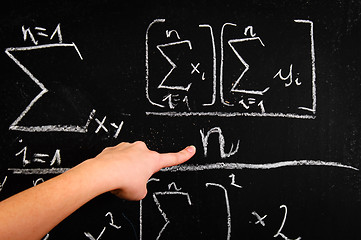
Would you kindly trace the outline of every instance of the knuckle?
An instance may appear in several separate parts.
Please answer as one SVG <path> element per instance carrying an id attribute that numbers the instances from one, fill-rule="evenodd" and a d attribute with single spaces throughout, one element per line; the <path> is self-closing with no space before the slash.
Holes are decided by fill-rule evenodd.
<path id="1" fill-rule="evenodd" d="M 127 142 L 122 142 L 117 145 L 118 146 L 124 146 L 130 144 Z"/>
<path id="2" fill-rule="evenodd" d="M 102 152 L 105 153 L 106 153 L 112 150 L 114 148 L 112 147 L 107 147 L 103 149 Z"/>
<path id="3" fill-rule="evenodd" d="M 135 144 L 134 145 L 141 147 L 146 147 L 146 144 L 142 141 L 137 141 L 133 143 Z"/>

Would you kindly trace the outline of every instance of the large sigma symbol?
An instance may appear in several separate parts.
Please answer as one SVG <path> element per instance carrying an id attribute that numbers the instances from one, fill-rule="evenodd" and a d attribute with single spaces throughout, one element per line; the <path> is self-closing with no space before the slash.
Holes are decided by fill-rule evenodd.
<path id="1" fill-rule="evenodd" d="M 220 48 L 216 49 L 217 43 L 212 26 L 208 24 L 196 24 L 193 29 L 181 29 L 166 23 L 166 19 L 157 19 L 149 24 L 145 36 L 145 45 L 146 51 L 145 62 L 146 66 L 145 91 L 147 100 L 151 104 L 150 111 L 146 112 L 147 115 L 198 116 L 208 115 L 227 116 L 263 116 L 297 118 L 314 119 L 316 112 L 316 88 L 315 59 L 313 33 L 313 22 L 308 20 L 293 20 L 294 29 L 288 29 L 287 36 L 277 36 L 270 40 L 270 33 L 264 40 L 263 35 L 253 26 L 243 26 L 232 23 L 224 23 L 220 31 Z M 294 38 L 295 43 L 290 46 L 280 48 L 277 44 L 284 44 L 278 39 L 286 39 L 288 35 Z M 282 62 L 276 62 L 268 60 L 271 54 L 283 55 Z M 284 45 L 291 45 L 285 40 Z M 292 54 L 287 54 L 291 51 L 296 51 Z"/>
<path id="2" fill-rule="evenodd" d="M 49 124 L 45 125 L 37 124 L 30 125 L 23 124 L 23 119 L 31 110 L 33 106 L 43 98 L 43 96 L 49 92 L 49 90 L 43 82 L 38 79 L 37 74 L 30 71 L 28 67 L 19 60 L 17 53 L 23 53 L 28 52 L 30 57 L 35 53 L 42 53 L 45 57 L 47 51 L 51 52 L 57 49 L 62 49 L 62 51 L 68 53 L 73 53 L 66 56 L 72 56 L 72 60 L 84 60 L 80 52 L 75 43 L 64 43 L 55 43 L 32 46 L 24 47 L 10 47 L 5 50 L 5 52 L 10 59 L 24 72 L 39 89 L 39 91 L 36 95 L 22 112 L 10 126 L 9 129 L 10 130 L 29 132 L 69 132 L 86 133 L 91 120 L 92 120 L 96 110 L 92 110 L 87 120 L 84 125 L 80 124 L 79 125 L 71 124 Z"/>
<path id="3" fill-rule="evenodd" d="M 195 85 L 206 87 L 208 94 L 201 93 L 204 97 L 198 105 L 205 106 L 213 105 L 215 101 L 215 54 L 212 28 L 208 25 L 199 25 L 198 28 L 203 30 L 199 34 L 198 38 L 204 38 L 205 43 L 203 45 L 186 38 L 175 29 L 163 29 L 164 27 L 156 24 L 159 23 L 164 23 L 165 19 L 155 19 L 149 26 L 146 33 L 146 94 L 149 102 L 153 105 L 163 109 L 184 109 L 191 112 L 191 108 L 188 101 L 188 94 L 191 88 Z M 157 28 L 161 26 L 161 29 L 153 34 L 151 39 L 149 39 L 151 28 Z M 209 53 L 206 49 L 209 47 L 214 50 Z M 162 39 L 162 42 L 158 41 L 152 41 L 152 39 Z M 200 52 L 206 52 L 206 54 L 196 55 Z M 210 35 L 213 41 L 208 41 Z M 153 92 L 158 92 L 155 98 Z"/>

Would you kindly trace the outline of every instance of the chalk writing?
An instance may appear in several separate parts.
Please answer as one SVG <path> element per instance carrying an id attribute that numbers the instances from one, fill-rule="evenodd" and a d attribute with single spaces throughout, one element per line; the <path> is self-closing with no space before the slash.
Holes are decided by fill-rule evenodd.
<path id="1" fill-rule="evenodd" d="M 109 221 L 110 226 L 111 226 L 117 229 L 120 229 L 121 228 L 120 224 L 119 226 L 115 224 L 113 218 L 113 214 L 110 212 L 109 212 L 104 216 L 109 216 L 110 218 L 110 223 Z"/>
<path id="2" fill-rule="evenodd" d="M 238 103 L 244 108 L 247 110 L 254 105 L 258 107 L 258 109 L 262 112 L 260 113 L 265 113 L 266 111 L 263 102 L 263 100 L 257 99 L 256 96 L 254 97 L 249 97 L 245 99 L 242 98 Z M 254 94 L 258 95 L 255 93 L 254 93 Z M 262 95 L 264 94 L 259 94 Z"/>
<path id="3" fill-rule="evenodd" d="M 275 235 L 274 234 L 275 239 L 276 237 L 281 236 L 283 239 L 288 240 L 292 240 L 290 239 L 283 234 L 282 231 L 284 227 L 287 217 L 287 206 L 285 205 L 281 205 L 280 208 L 283 208 L 285 210 L 284 217 L 282 221 L 282 223 L 279 229 Z M 295 240 L 299 240 L 302 238 L 300 237 L 299 237 Z"/>
<path id="4" fill-rule="evenodd" d="M 284 209 L 285 212 L 284 213 L 283 219 L 281 225 L 274 236 L 273 237 L 275 238 L 280 237 L 284 239 L 285 240 L 293 240 L 289 238 L 284 234 L 282 233 L 287 217 L 287 207 L 286 205 L 282 205 L 281 204 L 280 209 Z M 265 227 L 266 226 L 265 219 L 267 216 L 268 215 L 264 215 L 262 218 L 257 212 L 253 211 L 252 214 L 257 219 L 254 223 L 255 225 L 259 224 L 263 227 Z M 294 240 L 301 240 L 301 237 L 298 237 L 298 238 Z"/>
<path id="5" fill-rule="evenodd" d="M 93 132 L 97 133 L 104 132 L 108 134 L 113 134 L 112 137 L 116 139 L 119 135 L 123 127 L 124 123 L 124 121 L 121 121 L 119 124 L 114 122 L 110 122 L 107 120 L 107 116 L 102 117 L 101 120 L 94 116 L 93 115 L 94 119 L 97 125 L 96 130 Z"/>
<path id="6" fill-rule="evenodd" d="M 84 232 L 84 234 L 88 239 L 93 240 L 97 240 L 101 239 L 101 238 L 104 233 L 106 229 L 106 227 L 104 227 L 96 239 L 95 237 L 94 239 L 93 235 L 88 232 Z"/>
<path id="7" fill-rule="evenodd" d="M 235 176 L 236 175 L 232 174 L 228 176 L 231 178 L 231 185 L 237 187 L 238 188 L 242 188 L 242 186 L 241 186 L 237 184 L 236 184 L 235 180 Z"/>
<path id="8" fill-rule="evenodd" d="M 88 238 L 92 240 L 97 240 L 101 239 L 102 236 L 106 230 L 107 229 L 105 225 L 102 230 L 96 239 L 92 234 L 88 232 L 84 232 L 84 235 Z M 111 212 L 107 212 L 105 215 L 105 217 L 110 217 L 110 220 L 109 225 L 114 228 L 118 230 L 122 227 L 120 225 L 116 225 L 114 222 L 113 215 Z"/>
<path id="9" fill-rule="evenodd" d="M 60 151 L 58 148 L 55 152 L 53 157 L 50 163 L 50 166 L 54 166 L 56 164 L 58 166 L 60 166 L 61 162 Z"/>
<path id="10" fill-rule="evenodd" d="M 297 79 L 293 80 L 293 68 L 292 63 L 289 68 L 289 72 L 287 76 L 285 78 L 282 74 L 282 69 L 279 70 L 277 74 L 272 78 L 274 78 L 278 77 L 279 78 L 283 81 L 290 81 L 285 83 L 285 87 L 288 87 L 292 85 L 293 81 L 294 81 L 297 86 L 300 86 L 302 84 L 299 79 L 300 78 L 295 78 Z M 296 74 L 299 75 L 299 73 Z"/>
<path id="11" fill-rule="evenodd" d="M 108 129 L 103 125 L 106 119 L 106 115 L 101 122 L 96 118 L 95 117 L 95 121 L 99 124 L 97 130 L 96 128 L 95 133 L 97 133 L 101 130 L 99 129 L 102 129 L 106 132 L 108 133 Z"/>
<path id="12" fill-rule="evenodd" d="M 143 200 L 140 200 L 139 203 L 139 239 L 142 240 L 143 234 Z M 150 182 L 158 182 L 161 180 L 157 178 L 151 178 L 147 181 L 148 185 Z"/>
<path id="13" fill-rule="evenodd" d="M 170 109 L 174 109 L 178 104 L 178 102 L 181 100 L 177 97 L 179 97 L 179 94 L 169 94 L 165 96 L 162 100 L 162 102 L 167 102 Z"/>
<path id="14" fill-rule="evenodd" d="M 33 181 L 33 186 L 35 186 L 39 184 L 44 182 L 44 179 L 42 178 L 38 178 L 37 180 Z"/>
<path id="15" fill-rule="evenodd" d="M 190 207 L 193 204 L 190 197 L 189 193 L 185 192 L 181 192 L 182 187 L 177 187 L 177 185 L 175 182 L 171 182 L 168 186 L 168 190 L 166 191 L 159 191 L 155 192 L 152 194 L 152 198 L 158 210 L 162 216 L 165 222 L 163 226 L 159 232 L 158 232 L 156 240 L 157 239 L 161 239 L 162 235 L 166 229 L 166 228 L 171 222 L 168 217 L 166 213 L 162 208 L 161 203 L 161 199 L 160 201 L 159 196 L 178 196 L 182 197 L 182 196 L 186 197 L 187 203 Z M 140 212 L 139 219 L 139 224 L 140 222 L 139 229 L 140 229 L 139 233 L 139 239 L 141 240 L 143 236 L 143 200 L 140 200 L 139 211 Z M 151 178 L 148 180 L 148 184 L 151 182 L 160 182 L 160 179 L 156 178 Z M 171 191 L 171 187 L 175 189 L 175 191 Z"/>
<path id="16" fill-rule="evenodd" d="M 265 215 L 262 217 L 257 213 L 254 211 L 253 210 L 252 215 L 253 215 L 257 218 L 257 222 L 256 220 L 255 224 L 262 224 L 260 225 L 265 226 L 265 224 L 264 219 L 268 216 L 266 215 Z"/>
<path id="17" fill-rule="evenodd" d="M 69 170 L 71 168 L 8 168 L 8 172 L 9 170 L 12 174 L 19 175 L 37 175 L 52 174 L 57 175 L 65 172 Z"/>
<path id="18" fill-rule="evenodd" d="M 173 32 L 178 40 L 180 39 L 178 32 L 175 30 L 166 30 L 166 34 L 167 38 L 170 38 L 172 34 Z"/>
<path id="19" fill-rule="evenodd" d="M 5 176 L 4 179 L 0 185 L 0 192 L 3 190 L 5 183 L 7 179 L 7 176 Z"/>
<path id="20" fill-rule="evenodd" d="M 208 149 L 208 140 L 209 136 L 213 133 L 217 133 L 219 137 L 218 140 L 219 140 L 220 150 L 220 154 L 221 158 L 227 158 L 233 155 L 238 152 L 239 146 L 240 141 L 238 140 L 235 150 L 234 147 L 233 142 L 232 144 L 229 153 L 226 153 L 224 147 L 225 149 L 225 141 L 221 128 L 217 127 L 214 127 L 207 132 L 207 134 L 204 133 L 204 130 L 200 130 L 200 132 L 202 140 L 204 152 L 204 156 L 207 157 Z"/>
<path id="21" fill-rule="evenodd" d="M 27 151 L 28 149 L 26 145 L 25 147 L 15 154 L 15 156 L 22 156 L 22 162 L 24 167 L 29 164 L 32 163 L 40 163 L 44 164 L 48 161 L 44 160 L 50 158 L 50 155 L 46 153 L 34 153 L 32 157 L 33 158 L 28 159 L 27 156 Z M 56 149 L 54 154 L 50 161 L 49 166 L 56 166 L 54 165 L 60 166 L 61 162 L 60 150 L 58 149 Z"/>
<path id="22" fill-rule="evenodd" d="M 312 74 L 312 107 L 299 107 L 299 109 L 300 109 L 312 112 L 312 113 L 316 113 L 316 75 L 315 70 L 316 72 L 315 60 L 315 56 L 314 37 L 314 31 L 313 22 L 309 20 L 293 20 L 297 23 L 309 24 L 310 26 L 310 33 L 309 33 L 311 37 L 310 40 L 311 44 L 310 49 L 311 56 Z"/>
<path id="23" fill-rule="evenodd" d="M 210 32 L 211 41 L 212 47 L 212 71 L 212 80 L 213 78 L 212 87 L 212 99 L 210 103 L 204 103 L 201 105 L 206 106 L 210 106 L 214 105 L 216 101 L 217 89 L 216 85 L 217 83 L 216 64 L 217 59 L 216 56 L 215 40 L 214 39 L 213 29 L 211 25 L 207 24 L 201 24 L 200 23 L 199 28 L 208 28 Z M 203 72 L 202 77 L 203 82 L 205 79 L 204 74 L 205 76 L 205 72 Z"/>
<path id="24" fill-rule="evenodd" d="M 54 125 L 32 126 L 21 126 L 20 123 L 27 113 L 31 110 L 35 103 L 39 101 L 43 96 L 45 94 L 49 91 L 41 81 L 24 65 L 20 61 L 13 53 L 16 52 L 27 52 L 31 53 L 37 51 L 44 51 L 55 48 L 61 49 L 65 48 L 74 50 L 80 60 L 84 60 L 80 52 L 75 43 L 62 43 L 62 37 L 60 27 L 60 22 L 51 35 L 50 40 L 57 34 L 60 43 L 54 43 L 38 45 L 38 41 L 35 40 L 34 36 L 29 28 L 25 29 L 24 26 L 22 27 L 23 37 L 25 42 L 29 37 L 36 46 L 20 47 L 12 47 L 6 48 L 5 52 L 7 55 L 40 89 L 40 92 L 33 98 L 29 104 L 18 117 L 10 126 L 9 129 L 12 130 L 30 132 L 76 132 L 83 133 L 87 132 L 88 127 L 95 113 L 95 109 L 91 112 L 87 121 L 84 126 L 72 125 Z M 45 33 L 46 29 L 41 27 L 36 27 L 35 30 L 38 31 L 38 36 L 45 37 L 49 37 Z"/>
<path id="25" fill-rule="evenodd" d="M 172 186 L 173 187 L 175 191 L 179 191 L 183 188 L 178 187 L 180 188 L 178 188 L 175 182 L 171 182 L 173 183 L 168 184 L 168 190 L 171 190 Z"/>
<path id="26" fill-rule="evenodd" d="M 153 199 L 158 208 L 158 209 L 162 216 L 165 222 L 156 239 L 160 239 L 162 234 L 166 228 L 170 221 L 167 216 L 165 212 L 162 210 L 160 202 L 158 198 L 158 195 L 177 195 L 186 196 L 187 200 L 189 205 L 193 205 L 192 204 L 189 194 L 184 192 L 174 191 L 167 191 L 163 192 L 157 192 L 153 193 Z"/>
<path id="27" fill-rule="evenodd" d="M 215 183 L 206 183 L 206 187 L 212 186 L 221 188 L 224 192 L 225 198 L 226 207 L 227 215 L 227 240 L 229 240 L 231 237 L 231 213 L 230 206 L 229 202 L 228 193 L 225 187 L 219 184 Z"/>
<path id="28" fill-rule="evenodd" d="M 150 104 L 164 109 L 164 112 L 146 111 L 147 115 L 182 117 L 183 116 L 205 116 L 238 117 L 244 116 L 255 117 L 272 117 L 314 119 L 316 115 L 316 73 L 314 43 L 313 22 L 309 20 L 294 20 L 295 27 L 302 25 L 309 26 L 310 32 L 304 32 L 304 28 L 299 28 L 299 34 L 309 34 L 309 41 L 301 43 L 310 46 L 310 52 L 302 53 L 302 59 L 302 64 L 310 66 L 307 72 L 292 72 L 295 64 L 291 61 L 287 77 L 283 75 L 282 69 L 274 70 L 273 75 L 261 76 L 257 68 L 262 66 L 247 60 L 243 50 L 251 46 L 259 54 L 268 46 L 255 31 L 255 26 L 249 25 L 243 28 L 243 36 L 236 36 L 235 31 L 242 27 L 234 23 L 224 23 L 221 29 L 219 71 L 219 83 L 217 83 L 217 60 L 214 36 L 212 27 L 208 24 L 198 24 L 198 29 L 209 29 L 212 44 L 210 50 L 213 58 L 207 60 L 212 62 L 212 69 L 200 69 L 206 60 L 200 61 L 189 56 L 189 63 L 190 68 L 189 75 L 183 74 L 189 77 L 192 81 L 181 85 L 174 85 L 164 84 L 170 79 L 179 79 L 172 74 L 177 67 L 184 68 L 184 66 L 176 64 L 165 52 L 166 48 L 178 45 L 185 45 L 189 51 L 198 53 L 198 57 L 204 57 L 207 50 L 199 48 L 194 42 L 203 40 L 195 39 L 181 40 L 179 28 L 170 31 L 165 19 L 156 19 L 147 27 L 145 40 L 146 50 L 146 96 Z M 221 111 L 209 111 L 205 108 L 200 111 L 193 111 L 188 101 L 191 97 L 193 103 L 197 101 L 197 96 L 176 92 L 167 92 L 160 101 L 151 96 L 151 91 L 156 92 L 155 85 L 159 89 L 175 90 L 189 92 L 192 88 L 194 83 L 200 84 L 196 78 L 190 78 L 198 74 L 204 82 L 204 89 L 211 89 L 210 95 L 212 99 L 210 103 L 202 103 L 202 107 L 212 106 L 216 103 L 217 97 L 224 106 Z M 274 92 L 279 90 L 276 85 L 271 87 L 269 79 L 273 77 L 286 81 L 285 86 L 289 87 L 293 83 L 297 86 L 302 86 L 303 99 L 292 99 L 297 107 L 293 108 L 288 107 L 283 110 L 272 110 L 275 106 L 268 104 L 268 99 Z M 171 69 L 160 82 L 157 86 L 157 81 L 150 70 L 153 65 L 158 65 L 153 62 L 155 58 L 153 48 L 157 49 L 165 60 L 171 65 Z M 156 43 L 164 41 L 160 38 L 156 39 L 158 35 L 157 31 L 167 26 L 166 35 L 168 39 L 172 34 L 178 38 L 176 42 Z M 236 64 L 230 54 L 233 54 L 241 65 L 241 71 L 236 79 L 229 77 L 235 75 L 234 71 L 231 66 Z M 187 103 L 186 109 L 180 106 L 180 102 Z M 212 76 L 212 81 L 208 81 L 208 76 Z M 252 86 L 253 82 L 260 87 Z M 196 36 L 201 34 L 195 31 Z M 307 76 L 301 81 L 303 75 Z M 283 97 L 278 94 L 279 99 Z M 251 78 L 256 75 L 255 79 Z M 258 45 L 258 49 L 254 48 Z"/>
<path id="29" fill-rule="evenodd" d="M 254 31 L 253 26 L 247 26 L 244 31 L 244 35 L 247 36 L 255 37 L 256 35 L 256 33 Z"/>
<path id="30" fill-rule="evenodd" d="M 17 156 L 18 156 L 22 154 L 22 158 L 23 166 L 25 166 L 30 163 L 30 161 L 26 159 L 27 153 L 27 146 L 24 147 L 24 148 L 19 151 L 19 152 L 14 155 Z"/>
<path id="31" fill-rule="evenodd" d="M 256 164 L 241 163 L 237 162 L 233 163 L 227 163 L 221 162 L 201 165 L 185 164 L 166 168 L 159 170 L 165 172 L 175 172 L 200 171 L 221 169 L 234 170 L 249 169 L 266 170 L 280 168 L 288 167 L 307 166 L 313 166 L 334 167 L 343 168 L 352 170 L 359 171 L 359 169 L 355 167 L 349 165 L 345 165 L 337 162 L 332 162 L 316 160 L 295 160 L 293 161 L 284 161 L 272 163 Z"/>
<path id="32" fill-rule="evenodd" d="M 167 38 L 163 38 L 164 34 L 159 35 L 164 41 L 150 41 L 151 28 L 155 25 L 166 21 L 163 19 L 155 19 L 148 27 L 146 33 L 146 96 L 151 105 L 166 109 L 184 109 L 190 112 L 192 109 L 189 103 L 190 97 L 189 92 L 195 81 L 201 81 L 205 85 L 212 86 L 212 92 L 209 96 L 210 100 L 201 101 L 203 106 L 209 106 L 215 104 L 216 90 L 216 77 L 215 68 L 216 64 L 214 39 L 212 27 L 207 24 L 201 24 L 197 27 L 202 31 L 202 29 L 208 29 L 211 35 L 212 43 L 212 52 L 213 56 L 206 59 L 200 59 L 199 56 L 195 57 L 193 42 L 189 39 L 182 39 L 183 34 L 177 29 L 172 29 L 170 32 L 168 28 L 163 30 L 166 34 Z M 169 71 L 165 73 L 165 77 L 153 77 L 153 71 L 150 71 L 149 57 L 153 58 L 155 56 L 149 56 L 149 48 L 156 48 L 157 55 L 162 57 L 162 62 L 167 62 L 171 67 Z M 206 66 L 210 61 L 214 66 L 212 74 L 207 71 Z M 163 97 L 161 99 L 151 96 L 151 92 L 160 92 Z M 169 43 L 169 40 L 172 35 L 177 37 L 175 41 Z M 174 104 L 174 98 L 178 100 Z"/>
<path id="33" fill-rule="evenodd" d="M 201 64 L 199 63 L 198 62 L 196 66 L 195 67 L 193 63 L 191 63 L 192 68 L 193 68 L 191 72 L 192 75 L 194 72 L 195 72 L 199 74 L 200 74 L 199 69 L 198 71 L 198 66 Z"/>
<path id="34" fill-rule="evenodd" d="M 36 40 L 30 28 L 24 28 L 26 27 L 22 26 L 23 40 L 26 41 L 27 41 L 28 37 L 28 35 L 30 39 L 34 45 L 38 45 L 38 40 Z M 61 43 L 63 42 L 63 38 L 62 37 L 60 23 L 59 23 L 51 34 L 49 39 L 50 39 L 51 41 L 56 34 L 58 38 L 58 42 Z M 34 30 L 36 31 L 36 35 L 42 37 L 48 38 L 49 36 L 50 35 L 46 33 L 47 31 L 47 29 L 42 27 L 35 27 Z"/>
<path id="35" fill-rule="evenodd" d="M 261 39 L 258 37 L 253 37 L 251 38 L 233 39 L 228 41 L 228 43 L 230 47 L 234 53 L 244 66 L 245 68 L 233 85 L 230 91 L 233 92 L 243 93 L 248 94 L 262 95 L 269 90 L 269 86 L 263 90 L 247 90 L 241 89 L 243 90 L 237 89 L 243 77 L 249 69 L 250 67 L 248 63 L 246 62 L 235 48 L 233 44 L 236 43 L 240 43 L 250 41 L 258 41 L 263 47 L 265 46 Z"/>
<path id="36" fill-rule="evenodd" d="M 294 20 L 294 24 L 310 26 L 309 41 L 303 44 L 310 44 L 310 63 L 308 62 L 311 79 L 304 77 L 303 72 L 298 71 L 299 66 L 292 61 L 286 63 L 286 68 L 272 67 L 271 74 L 261 78 L 252 79 L 252 75 L 259 66 L 249 59 L 244 50 L 250 45 L 260 52 L 269 47 L 269 42 L 259 35 L 260 31 L 254 26 L 244 26 L 234 23 L 224 23 L 221 32 L 220 46 L 221 58 L 217 59 L 213 28 L 208 24 L 201 24 L 197 26 L 197 31 L 206 30 L 209 43 L 210 51 L 208 62 L 204 59 L 195 57 L 205 49 L 198 50 L 197 40 L 182 33 L 181 29 L 167 28 L 159 28 L 162 34 L 167 40 L 152 41 L 150 30 L 155 24 L 165 24 L 165 19 L 156 19 L 148 26 L 146 34 L 146 97 L 153 109 L 161 108 L 165 112 L 146 112 L 147 115 L 170 116 L 174 117 L 189 116 L 209 116 L 232 117 L 246 116 L 251 117 L 273 117 L 311 119 L 316 118 L 316 75 L 313 33 L 313 22 L 306 20 Z M 117 139 L 124 125 L 124 121 L 110 121 L 111 117 L 100 114 L 93 109 L 90 114 L 88 119 L 84 126 L 66 125 L 24 126 L 20 125 L 23 118 L 40 98 L 49 91 L 13 54 L 17 51 L 29 51 L 50 48 L 62 48 L 66 47 L 76 52 L 82 61 L 82 56 L 74 43 L 70 44 L 62 43 L 60 23 L 55 30 L 49 33 L 46 28 L 37 27 L 33 29 L 22 27 L 24 41 L 31 40 L 35 46 L 28 47 L 8 48 L 4 51 L 40 89 L 39 93 L 12 124 L 9 129 L 14 130 L 32 132 L 88 132 L 90 123 L 94 128 L 92 132 L 96 134 L 105 134 Z M 355 167 L 335 162 L 329 162 L 318 160 L 288 160 L 278 162 L 253 164 L 249 163 L 229 163 L 221 162 L 202 164 L 186 164 L 162 169 L 161 172 L 177 172 L 215 170 L 232 170 L 245 169 L 266 170 L 285 167 L 306 166 L 314 166 L 335 167 L 358 171 Z M 283 85 L 282 90 L 287 91 L 292 88 L 300 89 L 306 85 L 310 88 L 305 90 L 308 101 L 295 103 L 296 107 L 290 110 L 282 110 L 274 112 L 268 101 L 274 90 L 279 85 Z M 161 239 L 171 222 L 165 211 L 161 196 L 175 196 L 186 197 L 187 205 L 192 205 L 190 194 L 186 192 L 181 192 L 182 188 L 177 186 L 176 182 L 170 182 L 167 191 L 156 191 L 151 195 L 156 206 L 164 221 L 163 225 L 157 234 L 157 239 Z M 204 157 L 208 157 L 209 138 L 213 133 L 218 135 L 219 153 L 221 160 L 235 156 L 239 151 L 240 139 L 230 145 L 230 150 L 226 149 L 226 142 L 221 127 L 214 127 L 209 130 L 200 129 Z M 32 163 L 47 164 L 51 167 L 61 165 L 60 149 L 55 149 L 55 154 L 41 151 L 30 154 L 29 146 L 25 146 L 14 155 L 21 158 L 24 168 Z M 225 185 L 206 182 L 206 188 L 213 187 L 222 189 L 226 208 L 227 239 L 231 239 L 232 227 L 232 218 L 228 192 Z M 43 168 L 24 169 L 8 168 L 14 174 L 57 174 L 67 171 L 68 168 L 47 169 Z M 88 239 L 100 239 L 109 227 L 121 230 L 121 226 L 111 212 L 107 212 L 104 216 L 110 220 L 103 228 L 96 238 L 89 232 L 83 232 Z M 157 60 L 156 56 L 161 58 L 162 64 L 166 63 L 165 72 L 161 72 L 155 82 L 150 69 Z M 285 211 L 281 225 L 273 237 L 291 240 L 283 233 L 287 217 L 287 206 L 282 204 L 279 208 Z M 254 224 L 265 227 L 270 217 L 253 211 Z M 34 37 L 52 38 L 57 35 L 60 43 L 52 44 L 38 45 L 38 40 Z M 205 101 L 193 96 L 206 85 L 208 94 Z M 236 174 L 228 175 L 233 190 L 243 188 L 236 180 Z M 143 206 L 140 200 L 140 228 L 140 239 L 142 239 L 143 215 Z M 34 186 L 44 181 L 41 177 L 32 182 Z M 248 79 L 261 84 L 253 86 L 247 84 Z M 240 68 L 230 72 L 229 67 L 238 64 Z M 178 80 L 177 75 L 186 76 L 183 81 Z M 148 182 L 159 182 L 159 179 L 152 178 Z M 0 187 L 0 192 L 6 181 L 6 176 Z M 193 112 L 195 102 L 198 111 Z M 242 31 L 245 36 L 238 36 Z M 202 85 L 197 90 L 196 84 Z M 208 107 L 213 107 L 211 112 Z M 221 110 L 217 109 L 221 105 Z"/>
<path id="37" fill-rule="evenodd" d="M 190 50 L 192 50 L 192 46 L 190 41 L 186 40 L 182 41 L 181 41 L 170 43 L 159 45 L 157 45 L 157 49 L 160 51 L 163 56 L 169 63 L 172 67 L 171 69 L 163 79 L 161 83 L 159 84 L 158 88 L 161 88 L 175 90 L 180 90 L 189 91 L 190 88 L 192 84 L 190 83 L 186 86 L 169 86 L 164 84 L 167 79 L 169 76 L 177 66 L 164 52 L 162 49 L 163 48 L 176 45 L 183 44 L 184 44 L 189 47 Z"/>

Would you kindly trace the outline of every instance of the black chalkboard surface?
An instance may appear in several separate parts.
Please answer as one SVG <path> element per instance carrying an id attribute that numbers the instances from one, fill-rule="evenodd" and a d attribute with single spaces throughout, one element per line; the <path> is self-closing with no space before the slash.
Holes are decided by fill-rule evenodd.
<path id="1" fill-rule="evenodd" d="M 144 140 L 149 148 L 161 152 L 176 151 L 193 143 L 198 149 L 195 157 L 183 165 L 162 170 L 149 180 L 147 197 L 139 202 L 126 202 L 107 193 L 98 197 L 81 208 L 50 232 L 44 239 L 213 239 L 218 240 L 243 239 L 359 239 L 361 234 L 361 157 L 361 34 L 361 3 L 357 1 L 176 1 L 159 2 L 86 1 L 15 1 L 0 10 L 0 57 L 1 125 L 0 198 L 3 199 L 63 172 L 100 152 L 103 148 L 124 141 Z"/>

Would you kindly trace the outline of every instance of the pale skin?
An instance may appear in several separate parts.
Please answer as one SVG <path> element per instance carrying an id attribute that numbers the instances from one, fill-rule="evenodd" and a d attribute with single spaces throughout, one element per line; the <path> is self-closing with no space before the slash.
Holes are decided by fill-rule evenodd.
<path id="1" fill-rule="evenodd" d="M 133 143 L 122 143 L 114 147 L 105 148 L 97 157 L 85 161 L 66 172 L 34 187 L 26 190 L 5 200 L 0 203 L 0 239 L 10 239 L 14 240 L 19 239 L 40 239 L 46 235 L 51 229 L 76 210 L 87 202 L 99 195 L 104 193 L 110 191 L 119 197 L 128 200 L 141 200 L 146 196 L 147 192 L 146 184 L 149 178 L 156 172 L 163 168 L 180 164 L 191 158 L 195 153 L 195 148 L 192 146 L 188 147 L 177 153 L 160 153 L 149 150 L 143 142 L 137 142 Z"/>

